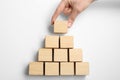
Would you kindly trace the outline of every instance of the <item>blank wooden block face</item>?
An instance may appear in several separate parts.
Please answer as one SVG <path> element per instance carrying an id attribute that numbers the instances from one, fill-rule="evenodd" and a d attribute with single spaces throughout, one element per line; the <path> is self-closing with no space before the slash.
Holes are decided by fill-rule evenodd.
<path id="1" fill-rule="evenodd" d="M 59 48 L 59 36 L 46 36 L 45 41 L 45 48 Z"/>
<path id="2" fill-rule="evenodd" d="M 60 75 L 74 75 L 74 63 L 72 62 L 61 62 L 60 65 Z"/>
<path id="3" fill-rule="evenodd" d="M 73 48 L 73 36 L 61 36 L 60 39 L 60 48 Z"/>
<path id="4" fill-rule="evenodd" d="M 59 63 L 55 62 L 46 62 L 45 65 L 45 75 L 49 75 L 47 76 L 52 75 L 59 75 Z"/>
<path id="5" fill-rule="evenodd" d="M 29 64 L 29 75 L 43 75 L 43 62 L 33 62 Z"/>
<path id="6" fill-rule="evenodd" d="M 69 49 L 69 60 L 71 61 L 75 61 L 73 62 L 78 61 L 82 61 L 82 49 L 78 48 L 74 49 Z"/>
<path id="7" fill-rule="evenodd" d="M 89 73 L 89 63 L 87 62 L 76 62 L 76 75 L 88 75 Z"/>
<path id="8" fill-rule="evenodd" d="M 47 49 L 41 48 L 43 49 L 39 49 L 38 60 L 39 61 L 52 61 L 52 49 Z"/>
<path id="9" fill-rule="evenodd" d="M 68 60 L 67 57 L 68 56 L 67 49 L 54 49 L 54 61 L 67 61 Z"/>
<path id="10" fill-rule="evenodd" d="M 67 21 L 55 21 L 54 26 L 54 33 L 67 33 L 68 25 L 67 26 Z"/>

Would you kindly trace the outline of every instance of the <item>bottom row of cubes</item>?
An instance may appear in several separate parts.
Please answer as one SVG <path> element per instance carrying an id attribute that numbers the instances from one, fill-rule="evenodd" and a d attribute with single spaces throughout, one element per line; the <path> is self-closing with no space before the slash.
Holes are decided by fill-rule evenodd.
<path id="1" fill-rule="evenodd" d="M 89 73 L 89 63 L 87 62 L 33 62 L 29 64 L 29 75 L 49 75 L 47 76 L 52 75 L 88 75 Z"/>

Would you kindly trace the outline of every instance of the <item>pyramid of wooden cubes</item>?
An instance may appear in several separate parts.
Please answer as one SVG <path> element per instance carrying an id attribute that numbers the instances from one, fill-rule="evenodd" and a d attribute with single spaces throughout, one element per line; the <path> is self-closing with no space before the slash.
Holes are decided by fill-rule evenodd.
<path id="1" fill-rule="evenodd" d="M 40 75 L 50 76 L 67 75 L 88 75 L 89 73 L 89 63 L 87 62 L 83 62 L 83 56 L 82 49 L 80 48 L 74 48 L 74 40 L 73 36 L 53 36 L 47 35 L 45 38 L 45 47 L 40 49 L 39 50 L 38 57 L 38 61 L 36 62 L 31 62 L 29 65 L 29 75 Z M 67 33 L 67 22 L 65 21 L 56 21 L 54 25 L 54 32 L 57 33 Z"/>

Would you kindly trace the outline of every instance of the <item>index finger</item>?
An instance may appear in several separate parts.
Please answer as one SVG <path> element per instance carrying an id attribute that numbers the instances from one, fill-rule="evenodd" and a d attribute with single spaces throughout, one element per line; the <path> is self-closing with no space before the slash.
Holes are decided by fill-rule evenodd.
<path id="1" fill-rule="evenodd" d="M 66 0 L 62 0 L 58 6 L 55 12 L 52 17 L 51 24 L 54 24 L 54 22 L 58 16 L 62 13 L 65 7 L 66 2 L 64 1 Z"/>

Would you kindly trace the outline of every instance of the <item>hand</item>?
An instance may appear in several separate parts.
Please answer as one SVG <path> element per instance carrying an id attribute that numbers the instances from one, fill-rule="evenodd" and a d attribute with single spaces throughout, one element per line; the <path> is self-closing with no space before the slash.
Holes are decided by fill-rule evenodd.
<path id="1" fill-rule="evenodd" d="M 68 27 L 71 27 L 74 21 L 78 14 L 79 14 L 91 4 L 94 0 L 62 0 L 56 10 L 53 16 L 52 15 L 51 24 L 54 24 L 55 21 L 58 16 L 62 13 L 63 13 L 68 16 Z"/>

